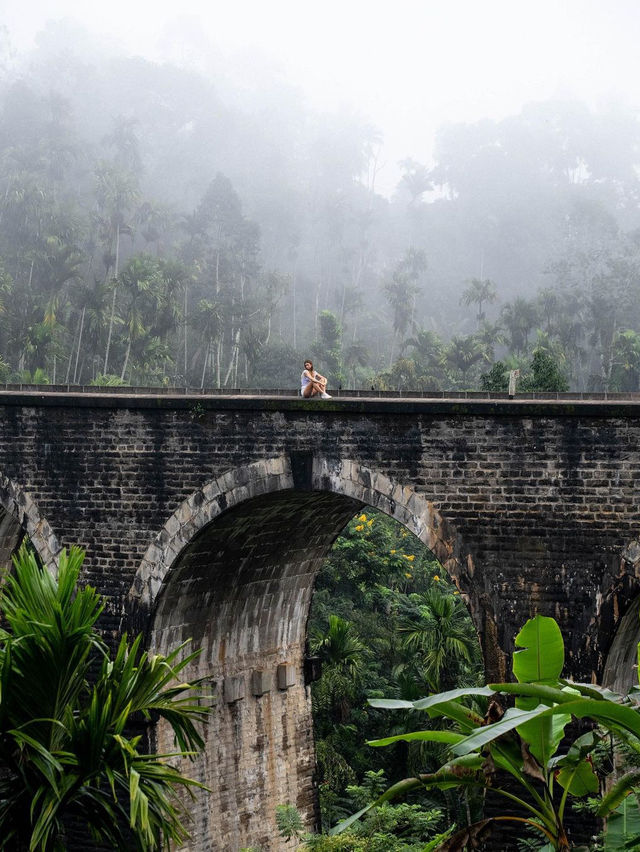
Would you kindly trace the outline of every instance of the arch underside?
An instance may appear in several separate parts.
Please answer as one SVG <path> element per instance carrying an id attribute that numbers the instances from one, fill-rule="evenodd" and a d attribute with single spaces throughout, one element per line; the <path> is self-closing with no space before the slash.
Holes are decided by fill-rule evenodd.
<path id="1" fill-rule="evenodd" d="M 133 610 L 148 612 L 148 645 L 153 652 L 166 653 L 187 640 L 202 651 L 187 675 L 211 679 L 216 705 L 205 732 L 206 751 L 195 763 L 185 762 L 184 770 L 211 789 L 187 807 L 193 818 L 189 849 L 235 850 L 247 846 L 278 850 L 275 807 L 287 803 L 297 806 L 309 828 L 316 820 L 315 762 L 309 685 L 305 683 L 305 649 L 307 621 L 315 577 L 336 539 L 348 521 L 365 506 L 374 505 L 400 521 L 452 564 L 457 555 L 442 535 L 446 527 L 426 501 L 380 477 L 346 463 L 337 471 L 315 463 L 312 477 L 300 484 L 285 462 L 276 461 L 249 473 L 244 469 L 224 477 L 225 492 L 209 484 L 178 508 L 146 556 L 132 589 Z M 156 726 L 154 746 L 161 752 L 174 750 L 168 727 Z"/>
<path id="2" fill-rule="evenodd" d="M 235 849 L 250 845 L 274 849 L 276 804 L 293 803 L 309 825 L 315 821 L 314 754 L 310 715 L 310 696 L 304 673 L 306 626 L 314 578 L 338 534 L 363 504 L 350 498 L 324 493 L 302 493 L 291 490 L 249 500 L 224 514 L 202 532 L 183 552 L 159 601 L 150 638 L 150 646 L 162 654 L 189 638 L 202 651 L 189 676 L 212 678 L 216 707 L 206 731 L 207 753 L 197 765 L 198 778 L 212 790 L 188 808 L 194 816 L 190 849 L 208 848 Z M 158 749 L 173 749 L 168 730 L 158 729 Z M 194 767 L 187 764 L 184 771 L 193 772 Z"/>

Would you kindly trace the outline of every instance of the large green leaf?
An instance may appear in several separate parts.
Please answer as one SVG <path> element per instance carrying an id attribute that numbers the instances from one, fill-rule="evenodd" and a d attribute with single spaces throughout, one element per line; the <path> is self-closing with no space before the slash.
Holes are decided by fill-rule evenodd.
<path id="1" fill-rule="evenodd" d="M 559 714 L 546 717 L 542 716 L 534 718 L 517 727 L 517 731 L 522 740 L 528 745 L 530 752 L 544 771 L 547 767 L 549 762 L 556 752 L 564 736 L 564 730 L 570 720 L 570 716 L 563 714 Z M 535 698 L 516 698 L 515 706 L 520 710 L 527 711 L 533 710 L 541 703 Z"/>
<path id="2" fill-rule="evenodd" d="M 380 709 L 406 709 L 427 710 L 448 702 L 456 700 L 463 697 L 491 696 L 496 691 L 486 686 L 484 687 L 474 687 L 460 688 L 438 693 L 413 701 L 409 701 L 397 699 L 368 699 L 370 706 Z"/>
<path id="3" fill-rule="evenodd" d="M 637 739 L 640 739 L 640 713 L 633 708 L 613 702 L 581 697 L 558 707 L 548 709 L 547 713 L 565 712 L 578 718 L 590 718 L 600 723 L 613 732 L 621 731 L 630 734 Z"/>
<path id="4" fill-rule="evenodd" d="M 603 817 L 607 817 L 620 807 L 620 805 L 633 790 L 640 788 L 640 768 L 634 768 L 618 779 L 611 789 L 603 798 L 598 808 L 597 815 Z"/>
<path id="5" fill-rule="evenodd" d="M 513 674 L 519 682 L 531 683 L 542 682 L 552 683 L 559 679 L 564 665 L 564 644 L 559 626 L 553 618 L 538 615 L 527 621 L 515 639 L 515 643 L 521 650 L 516 651 L 513 656 Z"/>
<path id="6" fill-rule="evenodd" d="M 460 688 L 432 695 L 418 700 L 413 703 L 414 709 L 423 710 L 430 709 L 441 704 L 456 700 L 463 697 L 475 697 L 482 696 L 489 697 L 495 693 L 488 685 L 484 687 L 474 687 Z"/>
<path id="7" fill-rule="evenodd" d="M 625 849 L 636 850 L 640 847 L 640 811 L 637 800 L 631 797 L 625 797 L 612 814 L 607 819 L 604 835 L 604 852 L 620 852 Z"/>
<path id="8" fill-rule="evenodd" d="M 575 765 L 563 767 L 557 774 L 557 782 L 573 796 L 579 797 L 597 793 L 599 789 L 599 782 L 597 777 L 594 772 L 592 764 L 589 760 L 585 759 Z"/>
<path id="9" fill-rule="evenodd" d="M 436 742 L 450 744 L 455 744 L 465 737 L 461 734 L 449 731 L 439 731 L 425 730 L 423 731 L 411 732 L 370 741 L 367 744 L 375 747 L 384 746 L 401 741 L 411 742 L 415 741 Z"/>
<path id="10" fill-rule="evenodd" d="M 473 732 L 451 749 L 457 754 L 464 754 L 481 749 L 485 745 L 532 719 L 560 714 L 580 718 L 590 718 L 615 732 L 620 731 L 631 734 L 640 740 L 640 713 L 627 706 L 608 701 L 580 697 L 566 703 L 552 707 L 548 707 L 542 704 L 530 711 L 522 711 L 515 708 L 510 708 L 499 722 L 481 728 Z"/>
<path id="11" fill-rule="evenodd" d="M 498 722 L 478 728 L 454 746 L 451 750 L 456 754 L 461 755 L 480 750 L 486 745 L 528 721 L 538 717 L 551 709 L 544 705 L 540 705 L 533 710 L 529 711 L 523 711 L 516 708 L 509 708 Z"/>
<path id="12" fill-rule="evenodd" d="M 517 696 L 536 698 L 538 703 L 553 706 L 554 704 L 567 703 L 573 700 L 577 695 L 584 694 L 568 686 L 564 687 L 552 686 L 541 683 L 494 683 L 487 685 L 497 693 L 505 693 Z"/>
<path id="13" fill-rule="evenodd" d="M 602 740 L 606 736 L 605 732 L 599 729 L 595 729 L 587 732 L 574 740 L 566 754 L 554 757 L 549 763 L 549 769 L 559 768 L 566 766 L 574 766 L 593 752 L 595 748 Z"/>
<path id="14" fill-rule="evenodd" d="M 414 702 L 405 700 L 395 699 L 368 699 L 368 704 L 373 707 L 379 709 L 414 709 Z"/>
<path id="15" fill-rule="evenodd" d="M 542 768 L 547 768 L 562 740 L 565 727 L 571 717 L 564 715 L 556 715 L 545 718 L 536 718 L 518 728 L 518 733 L 527 744 L 530 752 Z M 542 683 L 510 683 L 508 684 L 490 684 L 497 691 L 517 696 L 515 705 L 518 709 L 530 711 L 542 704 L 549 706 L 571 702 L 576 698 L 576 691 L 568 686 L 561 688 Z"/>

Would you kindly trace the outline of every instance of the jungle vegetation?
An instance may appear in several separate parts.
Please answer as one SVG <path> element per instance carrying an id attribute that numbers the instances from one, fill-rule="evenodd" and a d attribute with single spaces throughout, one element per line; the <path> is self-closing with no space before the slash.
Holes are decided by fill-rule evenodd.
<path id="1" fill-rule="evenodd" d="M 124 55 L 64 21 L 49 25 L 31 53 L 16 59 L 0 38 L 0 382 L 296 388 L 303 357 L 312 357 L 334 387 L 435 390 L 506 389 L 506 371 L 521 368 L 523 389 L 637 391 L 640 385 L 640 210 L 637 206 L 640 126 L 622 106 L 604 103 L 596 109 L 568 99 L 531 103 L 509 118 L 443 126 L 424 162 L 404 159 L 397 189 L 387 197 L 376 191 L 380 137 L 364 116 L 349 112 L 319 113 L 308 106 L 301 93 L 266 71 L 259 89 L 238 83 L 230 67 L 217 77 Z"/>
<path id="2" fill-rule="evenodd" d="M 166 656 L 149 654 L 141 648 L 141 637 L 131 642 L 124 635 L 115 651 L 109 649 L 95 626 L 105 603 L 93 587 L 77 585 L 85 553 L 76 547 L 61 552 L 56 576 L 41 567 L 33 551 L 24 543 L 13 559 L 13 571 L 3 578 L 0 597 L 0 848 L 17 852 L 58 852 L 67 848 L 70 836 L 78 848 L 106 847 L 143 852 L 167 848 L 188 838 L 189 815 L 178 792 L 188 793 L 199 785 L 172 766 L 172 756 L 198 754 L 204 744 L 200 728 L 211 707 L 202 682 L 184 681 L 180 674 L 198 652 L 186 653 L 183 645 Z M 145 746 L 145 725 L 152 719 L 164 718 L 175 732 L 175 755 L 149 753 Z"/>

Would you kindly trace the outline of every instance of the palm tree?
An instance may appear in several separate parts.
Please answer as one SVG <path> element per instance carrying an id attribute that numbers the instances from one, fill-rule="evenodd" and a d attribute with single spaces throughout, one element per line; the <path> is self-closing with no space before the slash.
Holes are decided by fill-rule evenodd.
<path id="1" fill-rule="evenodd" d="M 327 629 L 324 633 L 318 632 L 312 637 L 311 644 L 313 652 L 319 654 L 327 666 L 332 666 L 353 676 L 357 674 L 361 667 L 366 647 L 355 633 L 351 622 L 333 614 L 329 616 Z"/>
<path id="2" fill-rule="evenodd" d="M 220 373 L 219 350 L 214 345 L 220 338 L 223 328 L 223 318 L 219 304 L 205 299 L 200 301 L 192 319 L 192 326 L 200 333 L 202 341 L 202 350 L 204 354 L 200 386 L 204 389 L 207 367 L 216 354 L 215 374 L 218 386 L 220 386 Z"/>
<path id="3" fill-rule="evenodd" d="M 476 337 L 472 335 L 467 337 L 453 336 L 445 352 L 444 359 L 447 365 L 455 370 L 460 372 L 462 385 L 466 387 L 468 380 L 468 372 L 474 365 L 483 359 L 488 360 L 488 353 L 486 347 L 478 341 Z"/>
<path id="4" fill-rule="evenodd" d="M 350 378 L 350 387 L 355 388 L 357 383 L 356 380 L 357 367 L 365 368 L 369 361 L 369 353 L 366 347 L 360 341 L 352 343 L 346 347 L 343 357 L 345 371 Z"/>
<path id="5" fill-rule="evenodd" d="M 139 202 L 140 194 L 137 176 L 117 165 L 102 162 L 95 170 L 96 186 L 96 197 L 99 209 L 97 220 L 105 248 L 104 257 L 106 272 L 106 280 L 111 280 L 112 288 L 112 299 L 106 346 L 103 373 L 108 374 L 109 355 L 115 319 L 117 290 L 117 280 L 120 269 L 120 236 L 126 233 L 132 235 L 132 230 L 126 219 L 131 215 L 131 211 Z"/>
<path id="6" fill-rule="evenodd" d="M 404 335 L 412 323 L 416 297 L 419 291 L 418 283 L 427 266 L 427 261 L 424 252 L 411 247 L 405 253 L 395 267 L 390 281 L 385 284 L 384 291 L 393 313 L 393 327 L 394 331 L 389 362 L 389 370 L 393 363 L 395 349 L 399 335 Z"/>
<path id="7" fill-rule="evenodd" d="M 356 696 L 366 651 L 366 647 L 355 632 L 352 623 L 333 614 L 329 616 L 327 629 L 323 632 L 316 631 L 311 638 L 311 646 L 312 652 L 319 655 L 323 662 L 323 673 L 313 692 L 313 702 L 316 713 L 320 707 L 337 723 L 344 724 L 348 719 L 352 704 Z"/>
<path id="8" fill-rule="evenodd" d="M 469 285 L 463 292 L 460 303 L 466 305 L 477 304 L 477 319 L 479 328 L 485 319 L 485 315 L 483 311 L 483 304 L 496 302 L 497 297 L 496 286 L 490 279 L 482 279 L 474 278 L 469 282 Z"/>
<path id="9" fill-rule="evenodd" d="M 505 341 L 505 337 L 500 323 L 491 323 L 483 322 L 475 336 L 477 340 L 485 350 L 487 360 L 491 362 L 495 357 L 495 346 L 504 345 Z"/>
<path id="10" fill-rule="evenodd" d="M 530 332 L 536 325 L 539 319 L 537 305 L 533 302 L 529 302 L 521 297 L 517 297 L 513 302 L 505 304 L 501 312 L 501 321 L 509 336 L 509 344 L 512 351 L 521 355 L 527 347 Z"/>
<path id="11" fill-rule="evenodd" d="M 179 755 L 201 750 L 204 741 L 193 724 L 209 712 L 198 703 L 199 682 L 184 683 L 179 673 L 196 655 L 183 653 L 183 645 L 167 656 L 149 656 L 141 650 L 140 637 L 130 645 L 124 637 L 112 659 L 94 626 L 105 604 L 92 587 L 78 588 L 77 582 L 84 555 L 77 547 L 61 554 L 57 578 L 39 566 L 33 553 L 23 545 L 14 560 L 15 571 L 3 585 L 0 609 L 6 629 L 0 631 L 0 835 L 9 849 L 57 852 L 65 848 L 65 826 L 71 819 L 80 829 L 83 825 L 93 840 L 114 849 L 157 850 L 189 836 L 182 823 L 186 814 L 175 793 L 198 785 L 168 764 L 162 756 L 141 753 L 141 737 L 130 732 L 152 716 L 165 718 L 174 730 Z"/>
<path id="12" fill-rule="evenodd" d="M 123 319 L 127 332 L 127 346 L 120 379 L 124 380 L 132 348 L 136 341 L 145 337 L 151 325 L 158 315 L 158 308 L 162 305 L 166 283 L 162 273 L 162 263 L 147 255 L 138 255 L 128 261 L 118 279 L 118 284 L 123 288 L 123 299 L 126 303 L 126 315 Z"/>
<path id="13" fill-rule="evenodd" d="M 419 373 L 426 374 L 437 372 L 441 362 L 443 350 L 443 343 L 437 334 L 431 330 L 421 329 L 416 329 L 413 336 L 405 341 L 403 351 L 408 348 L 413 349 L 413 359 L 416 363 Z"/>
<path id="14" fill-rule="evenodd" d="M 467 612 L 459 597 L 432 588 L 420 596 L 416 595 L 416 607 L 415 614 L 406 618 L 400 626 L 405 648 L 416 655 L 432 690 L 436 691 L 457 686 L 462 666 L 472 667 L 478 660 L 479 644 Z"/>

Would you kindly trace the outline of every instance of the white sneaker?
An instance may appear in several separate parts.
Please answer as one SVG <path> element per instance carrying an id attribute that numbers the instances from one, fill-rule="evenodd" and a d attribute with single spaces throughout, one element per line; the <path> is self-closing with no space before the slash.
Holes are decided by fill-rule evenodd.
<path id="1" fill-rule="evenodd" d="M 328 393 L 324 392 L 321 394 L 321 398 L 324 399 L 331 399 L 332 397 Z"/>

